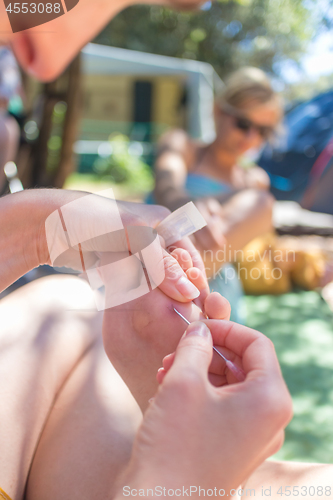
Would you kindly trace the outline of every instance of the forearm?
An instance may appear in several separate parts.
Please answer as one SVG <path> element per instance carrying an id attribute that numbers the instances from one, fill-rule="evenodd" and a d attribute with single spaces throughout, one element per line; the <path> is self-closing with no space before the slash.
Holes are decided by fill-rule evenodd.
<path id="1" fill-rule="evenodd" d="M 263 191 L 255 190 L 247 190 L 236 194 L 222 205 L 220 215 L 221 222 L 219 228 L 225 239 L 225 244 L 218 248 L 201 249 L 201 254 L 204 261 L 208 278 L 214 275 L 222 265 L 228 262 L 235 262 L 236 252 L 240 250 L 253 239 L 271 230 L 272 228 L 272 216 L 273 198 L 270 194 Z"/>
<path id="2" fill-rule="evenodd" d="M 191 200 L 186 190 L 187 167 L 185 162 L 181 155 L 170 152 L 162 155 L 157 160 L 155 166 L 155 183 L 154 196 L 157 203 L 166 207 L 173 211 Z"/>
<path id="3" fill-rule="evenodd" d="M 86 194 L 74 191 L 52 190 L 43 189 L 39 190 L 30 190 L 8 195 L 0 199 L 0 291 L 5 289 L 19 278 L 32 269 L 48 262 L 49 257 L 46 240 L 45 229 L 45 220 L 52 212 L 66 203 Z"/>
<path id="4" fill-rule="evenodd" d="M 191 198 L 184 188 L 176 188 L 172 186 L 164 186 L 163 183 L 157 183 L 154 192 L 154 197 L 157 204 L 167 207 L 169 210 L 173 211 L 182 206 L 190 201 L 192 201 Z"/>
<path id="5" fill-rule="evenodd" d="M 271 230 L 272 228 L 272 211 L 274 199 L 270 194 L 264 191 L 254 190 L 248 190 L 235 194 L 223 207 L 222 216 L 225 220 L 226 228 L 225 236 L 227 241 L 228 247 L 232 253 L 243 248 L 248 243 L 255 238 Z"/>

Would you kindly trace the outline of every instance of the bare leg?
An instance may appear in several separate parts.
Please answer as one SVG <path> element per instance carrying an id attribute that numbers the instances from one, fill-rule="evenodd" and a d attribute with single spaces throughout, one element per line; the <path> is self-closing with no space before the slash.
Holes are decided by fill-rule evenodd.
<path id="1" fill-rule="evenodd" d="M 131 394 L 110 363 L 104 352 L 102 342 L 94 345 L 79 363 L 66 382 L 55 403 L 42 435 L 33 463 L 28 482 L 26 500 L 75 500 L 108 499 L 112 498 L 116 480 L 131 456 L 132 444 L 137 428 L 141 421 L 142 415 Z"/>
<path id="2" fill-rule="evenodd" d="M 56 396 L 73 369 L 88 349 L 95 343 L 101 328 L 101 317 L 94 313 L 67 310 L 77 307 L 79 302 L 85 309 L 91 309 L 93 305 L 89 288 L 84 282 L 72 277 L 57 276 L 36 281 L 16 291 L 0 301 L 0 382 L 0 486 L 14 499 L 22 499 L 31 463 L 42 431 Z"/>
<path id="3" fill-rule="evenodd" d="M 24 498 L 38 500 L 75 499 L 106 498 L 112 489 L 117 478 L 130 457 L 133 438 L 141 419 L 141 412 L 126 386 L 112 367 L 104 352 L 101 337 L 101 314 L 93 311 L 94 305 L 88 285 L 74 277 L 56 276 L 42 279 L 30 284 L 8 296 L 0 302 L 1 325 L 0 340 L 0 365 L 1 395 L 0 418 L 0 485 L 14 500 Z"/>

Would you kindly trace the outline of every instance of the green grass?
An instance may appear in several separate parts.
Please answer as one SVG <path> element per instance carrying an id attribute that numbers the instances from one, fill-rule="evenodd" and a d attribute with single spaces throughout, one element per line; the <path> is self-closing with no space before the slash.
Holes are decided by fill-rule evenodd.
<path id="1" fill-rule="evenodd" d="M 134 184 L 129 182 L 125 183 L 115 183 L 107 176 L 102 177 L 95 174 L 85 174 L 74 172 L 67 178 L 63 187 L 66 189 L 80 190 L 84 191 L 97 193 L 105 189 L 112 188 L 116 199 L 135 201 L 140 202 L 145 198 L 147 192 L 140 189 Z"/>
<path id="2" fill-rule="evenodd" d="M 333 457 L 333 315 L 326 304 L 316 292 L 300 292 L 276 296 L 246 297 L 247 319 L 248 326 L 257 329 L 269 337 L 274 343 L 283 374 L 293 399 L 294 407 L 294 418 L 287 428 L 285 444 L 278 454 L 274 457 L 276 459 L 332 463 Z"/>

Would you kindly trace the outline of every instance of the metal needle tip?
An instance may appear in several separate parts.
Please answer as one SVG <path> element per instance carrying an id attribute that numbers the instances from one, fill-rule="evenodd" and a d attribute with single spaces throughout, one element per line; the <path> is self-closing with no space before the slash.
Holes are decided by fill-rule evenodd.
<path id="1" fill-rule="evenodd" d="M 190 325 L 190 323 L 178 310 L 173 307 L 173 309 L 183 320 L 188 325 Z M 228 361 L 226 357 L 214 346 L 213 347 L 214 351 L 227 362 Z"/>
<path id="2" fill-rule="evenodd" d="M 174 310 L 183 320 L 184 321 L 188 324 L 186 325 L 190 325 L 190 323 L 179 311 L 174 308 L 173 308 Z"/>
<path id="3" fill-rule="evenodd" d="M 229 368 L 234 372 L 234 374 L 238 380 L 242 380 L 241 381 L 245 379 L 245 375 L 243 371 L 239 368 L 237 369 L 234 364 L 233 362 L 228 360 L 214 345 L 213 347 L 214 351 L 220 356 L 222 357 L 227 364 L 227 367 L 229 364 Z M 173 309 L 178 315 L 187 325 L 191 324 L 188 319 L 187 319 L 174 307 Z M 235 373 L 236 371 L 237 370 L 237 373 Z"/>
<path id="4" fill-rule="evenodd" d="M 219 355 L 227 362 L 228 361 L 226 357 L 214 346 L 213 345 L 213 350 Z"/>

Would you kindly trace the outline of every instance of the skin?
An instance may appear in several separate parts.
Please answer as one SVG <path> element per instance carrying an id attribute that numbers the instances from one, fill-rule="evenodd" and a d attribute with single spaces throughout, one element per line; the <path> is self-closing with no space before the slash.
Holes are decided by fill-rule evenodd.
<path id="1" fill-rule="evenodd" d="M 43 264 L 54 265 L 50 258 L 46 235 L 45 222 L 50 215 L 70 203 L 74 202 L 87 195 L 87 193 L 61 190 L 45 190 L 41 189 L 25 191 L 6 196 L 0 199 L 0 209 L 2 216 L 0 220 L 0 226 L 2 237 L 0 244 L 0 290 L 3 290 L 27 272 Z M 112 219 L 113 214 L 120 215 L 124 227 L 137 226 L 145 226 L 154 227 L 170 213 L 163 207 L 142 205 L 126 202 L 117 202 L 116 206 L 106 198 L 94 195 L 85 203 L 85 209 L 89 214 L 89 218 L 79 209 L 73 211 L 71 217 L 76 222 L 72 225 L 75 234 L 75 227 L 85 227 L 85 240 L 89 241 L 89 235 L 94 233 L 95 222 L 107 212 Z M 177 300 L 186 302 L 195 299 L 200 293 L 202 301 L 208 292 L 207 282 L 201 294 L 186 276 L 184 272 L 167 250 L 163 249 L 163 264 L 165 272 L 165 280 L 159 285 L 164 292 Z M 76 269 L 82 272 L 83 268 L 78 250 L 73 249 L 65 253 L 59 265 Z M 186 237 L 177 243 L 177 247 L 186 249 L 190 254 L 195 266 L 204 274 L 204 267 L 199 254 L 193 245 Z M 98 239 L 95 246 L 84 253 L 89 259 L 97 250 L 112 254 L 119 249 L 114 248 L 114 238 L 111 231 L 107 236 L 107 248 L 98 246 Z"/>
<path id="2" fill-rule="evenodd" d="M 217 136 L 214 142 L 207 146 L 200 145 L 189 138 L 184 131 L 177 130 L 169 132 L 161 139 L 160 150 L 156 163 L 156 185 L 154 194 L 157 201 L 173 210 L 191 199 L 184 187 L 188 173 L 193 171 L 195 164 L 195 173 L 206 175 L 229 185 L 234 189 L 234 194 L 221 195 L 214 198 L 207 197 L 196 199 L 195 204 L 207 222 L 207 226 L 195 234 L 192 239 L 196 247 L 200 250 L 208 277 L 213 276 L 228 259 L 229 251 L 221 255 L 221 250 L 227 248 L 232 253 L 242 249 L 249 241 L 262 234 L 271 230 L 272 218 L 273 197 L 267 192 L 269 181 L 267 174 L 258 167 L 245 170 L 237 165 L 238 158 L 249 149 L 261 147 L 263 140 L 258 131 L 253 128 L 247 134 L 235 127 L 234 118 L 224 113 L 216 105 L 215 113 Z M 275 127 L 280 119 L 280 110 L 275 102 L 255 106 L 242 110 L 242 115 L 258 125 Z"/>
<path id="3" fill-rule="evenodd" d="M 280 447 L 283 441 L 283 429 L 291 417 L 291 400 L 281 376 L 273 345 L 260 333 L 226 321 L 208 319 L 203 322 L 192 323 L 178 345 L 171 367 L 167 370 L 162 383 L 146 414 L 135 441 L 131 460 L 122 483 L 135 489 L 153 488 L 157 485 L 162 485 L 167 489 L 188 488 L 195 484 L 206 489 L 223 488 L 228 493 L 234 488 L 238 488 L 246 479 L 266 458 Z M 246 381 L 232 384 L 227 378 L 216 387 L 209 382 L 209 372 L 213 371 L 212 354 L 212 343 L 220 347 L 227 347 L 237 357 L 246 373 Z M 175 428 L 177 433 L 160 431 Z M 120 488 L 117 498 L 124 497 Z M 198 491 L 194 498 L 201 498 Z"/>
<path id="4" fill-rule="evenodd" d="M 51 81 L 59 75 L 76 55 L 82 47 L 96 35 L 111 18 L 128 5 L 129 2 L 117 0 L 111 2 L 103 0 L 97 0 L 93 2 L 86 0 L 81 0 L 77 6 L 68 13 L 45 24 L 15 34 L 11 33 L 10 23 L 3 2 L 0 7 L 0 37 L 4 43 L 10 43 L 17 59 L 22 68 L 30 75 L 44 81 Z"/>
<path id="5" fill-rule="evenodd" d="M 10 43 L 21 66 L 27 73 L 43 81 L 51 81 L 59 75 L 77 54 L 82 47 L 96 36 L 109 21 L 113 17 L 119 12 L 128 6 L 137 3 L 146 3 L 127 0 L 80 0 L 77 6 L 66 14 L 47 23 L 18 33 L 12 34 L 8 18 L 3 1 L 0 5 L 0 39 L 2 43 Z M 170 0 L 170 2 L 154 1 L 155 5 L 159 3 L 186 10 L 191 10 L 201 5 L 202 0 Z"/>
<path id="6" fill-rule="evenodd" d="M 203 305 L 197 302 L 198 306 L 192 302 L 186 303 L 180 303 L 170 299 L 157 288 L 146 295 L 126 304 L 105 311 L 103 323 L 103 336 L 105 351 L 111 362 L 128 386 L 143 412 L 146 408 L 149 400 L 155 393 L 157 389 L 157 381 L 155 376 L 162 363 L 163 357 L 174 351 L 185 329 L 185 324 L 173 310 L 174 306 L 189 322 L 205 318 L 202 311 L 210 317 L 225 319 L 230 318 L 230 306 L 227 300 L 217 293 L 208 295 Z M 184 253 L 178 256 L 184 270 L 190 275 L 196 271 L 191 262 Z M 200 289 L 205 283 L 197 281 L 197 285 Z"/>
<path id="7" fill-rule="evenodd" d="M 253 128 L 246 133 L 235 126 L 234 118 L 226 114 L 216 105 L 215 108 L 216 138 L 213 143 L 205 146 L 194 141 L 182 130 L 175 130 L 167 133 L 160 139 L 160 152 L 156 161 L 157 177 L 157 185 L 155 189 L 156 199 L 167 206 L 176 202 L 177 198 L 181 198 L 183 187 L 188 173 L 193 171 L 226 183 L 236 190 L 248 188 L 265 189 L 269 188 L 269 180 L 267 174 L 258 167 L 247 170 L 241 169 L 237 164 L 240 156 L 250 149 L 261 147 L 264 141 L 257 130 Z M 248 109 L 241 109 L 241 115 L 258 125 L 275 128 L 280 120 L 280 107 L 275 103 L 258 104 Z M 199 162 L 196 157 L 200 157 Z"/>
<path id="8" fill-rule="evenodd" d="M 57 77 L 84 45 L 95 36 L 110 19 L 130 3 L 123 0 L 99 0 L 92 2 L 88 0 L 81 0 L 77 6 L 66 14 L 43 25 L 13 34 L 3 1 L 0 5 L 0 42 L 10 44 L 23 70 L 41 80 L 49 81 Z M 42 264 L 49 263 L 49 259 L 44 227 L 46 219 L 51 213 L 83 195 L 67 191 L 36 191 L 32 190 L 28 193 L 19 193 L 14 197 L 5 197 L 0 200 L 1 232 L 4 236 L 0 249 L 0 267 L 1 271 L 0 290 L 3 290 L 25 273 Z M 178 281 L 183 274 L 174 261 L 163 250 L 166 276 L 161 286 L 165 292 L 178 300 L 191 301 L 197 293 L 188 281 L 184 285 Z M 122 203 L 121 211 L 126 224 L 133 225 L 147 224 L 154 228 L 168 213 L 161 207 L 133 208 L 130 204 Z M 177 243 L 180 248 L 186 248 L 191 254 L 196 266 L 204 272 L 204 267 L 198 252 L 187 238 Z M 179 6 L 189 6 L 193 3 L 181 0 Z"/>
<path id="9" fill-rule="evenodd" d="M 220 320 L 205 320 L 212 333 L 215 346 L 229 358 L 248 373 L 253 372 L 247 384 L 236 384 L 220 357 L 212 355 L 211 342 L 187 340 L 182 361 L 174 354 L 162 356 L 176 344 L 184 331 L 184 324 L 176 314 L 171 315 L 170 307 L 175 305 L 190 321 L 202 317 L 197 307 L 172 301 L 156 290 L 147 296 L 148 304 L 133 302 L 132 327 L 120 331 L 125 341 L 124 354 L 118 362 L 118 370 L 123 373 L 131 362 L 126 381 L 144 411 L 147 406 L 147 398 L 155 395 L 157 386 L 155 374 L 149 365 L 163 366 L 164 376 L 158 371 L 158 379 L 165 391 L 159 390 L 143 423 L 140 410 L 126 386 L 107 359 L 100 341 L 101 315 L 93 311 L 91 291 L 83 281 L 70 276 L 55 276 L 38 280 L 16 291 L 1 301 L 0 349 L 1 353 L 0 376 L 7 384 L 1 384 L 0 485 L 14 500 L 22 499 L 24 490 L 26 500 L 58 500 L 60 486 L 63 499 L 115 498 L 117 485 L 125 473 L 129 485 L 151 486 L 137 461 L 145 465 L 156 482 L 173 487 L 180 482 L 200 480 L 201 486 L 221 485 L 232 488 L 281 445 L 283 429 L 290 417 L 290 400 L 281 376 L 271 343 L 264 336 L 245 327 Z M 289 485 L 291 476 L 296 484 L 300 474 L 309 472 L 308 480 L 319 485 L 325 474 L 326 481 L 333 467 L 310 468 L 300 463 L 296 474 L 276 463 L 276 468 L 260 468 L 247 484 L 258 489 L 278 477 L 280 484 Z M 110 310 L 104 320 L 104 342 L 109 358 L 113 356 L 115 329 L 124 326 L 119 321 L 119 311 Z M 205 300 L 205 313 L 211 318 L 228 318 L 230 310 L 226 301 L 218 294 L 212 294 Z M 245 454 L 237 453 L 237 467 L 229 461 L 233 453 L 224 451 L 235 443 L 225 441 L 225 419 L 232 421 L 241 443 L 236 447 Z M 202 450 L 201 460 L 192 461 L 194 477 L 183 475 L 184 452 L 194 456 L 191 448 L 179 446 L 185 439 Z M 235 400 L 219 401 L 213 391 L 230 386 L 230 398 L 236 388 Z M 256 436 L 254 442 L 245 447 L 241 429 L 248 429 L 251 421 L 255 427 L 250 435 Z M 157 429 L 169 428 L 174 417 L 179 424 L 179 434 L 162 433 Z M 185 437 L 184 432 L 203 423 L 203 427 L 197 434 L 199 441 Z M 218 464 L 218 472 L 213 467 L 204 478 L 204 463 Z M 176 442 L 157 442 L 155 431 L 170 440 L 170 435 Z M 201 378 L 209 371 L 208 378 L 199 391 L 197 376 Z M 132 456 L 132 445 L 140 425 L 140 431 L 135 443 L 135 454 Z M 198 417 L 188 426 L 188 413 Z M 205 425 L 208 417 L 202 414 L 203 409 L 209 413 L 210 426 Z M 169 454 L 180 459 L 179 463 L 175 459 L 165 462 Z M 224 443 L 215 444 L 220 433 Z M 235 422 L 234 403 L 239 420 Z M 247 410 L 236 409 L 243 403 Z M 196 396 L 184 400 L 184 394 Z M 267 388 L 256 393 L 255 387 Z M 174 447 L 172 454 L 167 451 L 169 446 Z M 158 466 L 160 458 L 164 461 L 163 466 Z M 263 386 L 263 374 L 268 378 Z M 223 450 L 223 457 L 215 455 Z M 254 382 L 259 375 L 259 386 Z"/>
<path id="10" fill-rule="evenodd" d="M 257 130 L 253 128 L 246 132 L 239 129 L 235 126 L 235 121 L 233 117 L 224 113 L 216 104 L 215 109 L 215 118 L 217 133 L 215 141 L 211 145 L 215 152 L 217 162 L 215 163 L 216 170 L 215 174 L 220 176 L 236 187 L 238 187 L 237 182 L 241 183 L 241 179 L 229 177 L 236 164 L 239 157 L 251 148 L 258 149 L 263 145 L 264 140 Z M 274 129 L 281 119 L 281 113 L 280 108 L 275 101 L 263 104 L 258 103 L 250 107 L 239 110 L 241 115 L 248 119 L 253 123 L 260 126 L 267 126 Z M 262 175 L 262 178 L 244 179 L 245 187 L 265 187 L 270 184 L 262 169 L 255 168 L 256 175 Z M 208 173 L 213 174 L 214 168 Z M 248 186 L 252 179 L 253 185 Z M 198 166 L 199 170 L 205 166 Z"/>
<path id="11" fill-rule="evenodd" d="M 76 292 L 81 296 L 81 305 L 91 303 L 91 298 L 83 300 L 81 291 L 69 284 L 69 277 L 61 277 L 61 286 L 57 287 L 51 278 L 51 288 L 44 288 L 45 282 L 30 285 L 4 299 L 0 304 L 2 321 L 0 339 L 2 355 L 0 368 L 2 381 L 6 378 L 8 384 L 1 384 L 1 450 L 0 485 L 14 498 L 22 498 L 25 486 L 27 499 L 58 499 L 60 483 L 62 498 L 106 498 L 120 469 L 129 459 L 132 440 L 137 427 L 137 415 L 134 402 L 129 395 L 121 397 L 121 404 L 128 409 L 126 424 L 122 434 L 116 431 L 124 420 L 124 414 L 119 415 L 117 396 L 126 389 L 108 363 L 109 376 L 114 378 L 114 384 L 105 384 L 106 372 L 98 376 L 95 369 L 97 360 L 105 367 L 97 339 L 99 317 L 79 312 L 68 314 L 70 304 L 76 307 Z M 2 42 L 11 44 L 23 69 L 33 76 L 45 81 L 53 80 L 78 52 L 80 48 L 96 34 L 111 17 L 129 4 L 125 1 L 81 0 L 78 6 L 69 13 L 45 25 L 12 35 L 3 2 L 0 2 L 0 29 Z M 43 260 L 42 230 L 37 220 L 32 233 L 27 232 L 27 222 L 39 214 L 43 223 L 46 217 L 40 205 L 31 200 L 29 218 L 24 211 L 11 221 L 11 226 L 20 226 L 22 230 L 14 240 L 9 237 L 10 230 L 2 220 L 3 246 L 2 253 L 5 257 L 5 286 Z M 200 2 L 182 0 L 168 4 L 186 9 L 198 6 Z M 24 245 L 22 235 L 26 235 L 24 252 L 16 259 L 8 251 Z M 52 200 L 50 210 L 57 209 L 64 201 Z M 58 327 L 50 338 L 50 330 L 55 320 Z M 94 429 L 95 439 L 90 440 L 87 430 Z M 107 398 L 116 402 L 115 406 L 104 404 Z M 205 358 L 210 364 L 211 344 Z M 115 446 L 102 446 L 106 438 Z M 27 487 L 26 481 L 33 457 L 33 462 Z M 210 310 L 205 301 L 207 311 L 212 318 L 215 312 Z M 178 381 L 183 384 L 182 372 L 178 372 Z M 28 399 L 30 404 L 24 404 L 24 413 L 20 404 Z M 54 310 L 62 314 L 54 319 Z M 91 408 L 95 405 L 98 411 L 92 413 Z M 100 397 L 101 387 L 106 392 Z M 286 421 L 287 411 L 281 420 Z M 90 383 L 96 377 L 96 384 Z M 72 340 L 68 344 L 69 333 Z M 186 371 L 186 363 L 181 363 Z M 19 305 L 20 315 L 16 313 Z M 110 471 L 117 469 L 114 475 Z"/>
<path id="12" fill-rule="evenodd" d="M 32 461 L 38 441 L 56 397 L 75 366 L 80 360 L 95 344 L 101 319 L 94 313 L 87 313 L 84 309 L 91 309 L 93 305 L 91 293 L 84 283 L 79 283 L 71 277 L 59 276 L 29 284 L 1 300 L 0 306 L 1 314 L 0 345 L 1 359 L 0 368 L 2 384 L 0 389 L 2 402 L 0 410 L 0 445 L 1 449 L 0 464 L 0 485 L 14 500 L 22 498 Z M 68 309 L 75 309 L 78 305 L 77 295 L 79 294 L 81 311 L 68 312 Z"/>
<path id="13" fill-rule="evenodd" d="M 301 496 L 307 500 L 313 498 L 314 491 L 317 498 L 321 496 L 320 491 L 325 495 L 325 487 L 327 487 L 326 493 L 332 492 L 326 496 L 329 498 L 332 494 L 333 485 L 332 482 L 332 465 L 326 464 L 307 463 L 290 462 L 266 461 L 254 472 L 245 484 L 243 488 L 255 491 L 255 496 L 262 496 L 262 491 L 271 491 L 270 499 L 277 500 L 281 498 L 281 494 L 277 494 L 279 490 L 285 492 L 291 491 L 291 496 Z"/>
<path id="14" fill-rule="evenodd" d="M 138 406 L 125 385 L 105 355 L 101 341 L 102 314 L 95 312 L 95 306 L 90 288 L 83 280 L 69 276 L 52 276 L 31 283 L 4 298 L 0 304 L 2 322 L 0 332 L 0 377 L 7 382 L 1 384 L 0 433 L 0 485 L 13 500 L 22 499 L 25 488 L 27 500 L 59 499 L 59 480 L 61 484 L 63 498 L 107 498 L 113 494 L 116 481 L 130 459 L 133 440 L 142 416 Z M 142 313 L 149 322 L 150 296 L 155 294 L 154 306 L 171 305 L 169 300 L 159 289 L 146 296 L 148 303 Z M 223 299 L 218 303 L 212 298 L 206 312 L 216 316 L 228 314 L 228 303 Z M 157 345 L 149 347 L 149 352 L 155 354 L 151 364 L 159 367 L 167 350 L 160 339 Z M 152 373 L 149 368 L 140 374 L 140 384 L 149 386 L 153 396 L 157 386 L 154 372 L 152 385 L 149 380 Z M 120 312 L 110 310 L 107 317 L 110 321 L 108 328 L 120 338 L 117 321 Z M 185 326 L 175 320 L 170 327 L 175 328 L 172 346 L 182 334 Z M 186 310 L 190 320 L 198 317 L 198 307 L 193 305 L 193 314 Z M 134 341 L 137 330 L 126 331 L 129 340 Z M 153 334 L 150 330 L 142 331 L 142 335 Z M 172 302 L 179 310 L 182 303 Z M 157 316 L 152 319 L 156 329 Z M 139 347 L 132 342 L 132 350 Z M 127 345 L 124 352 L 130 355 Z M 173 320 L 180 319 L 174 313 Z M 131 391 L 136 391 L 130 383 Z M 15 314 L 18 308 L 21 314 Z"/>

